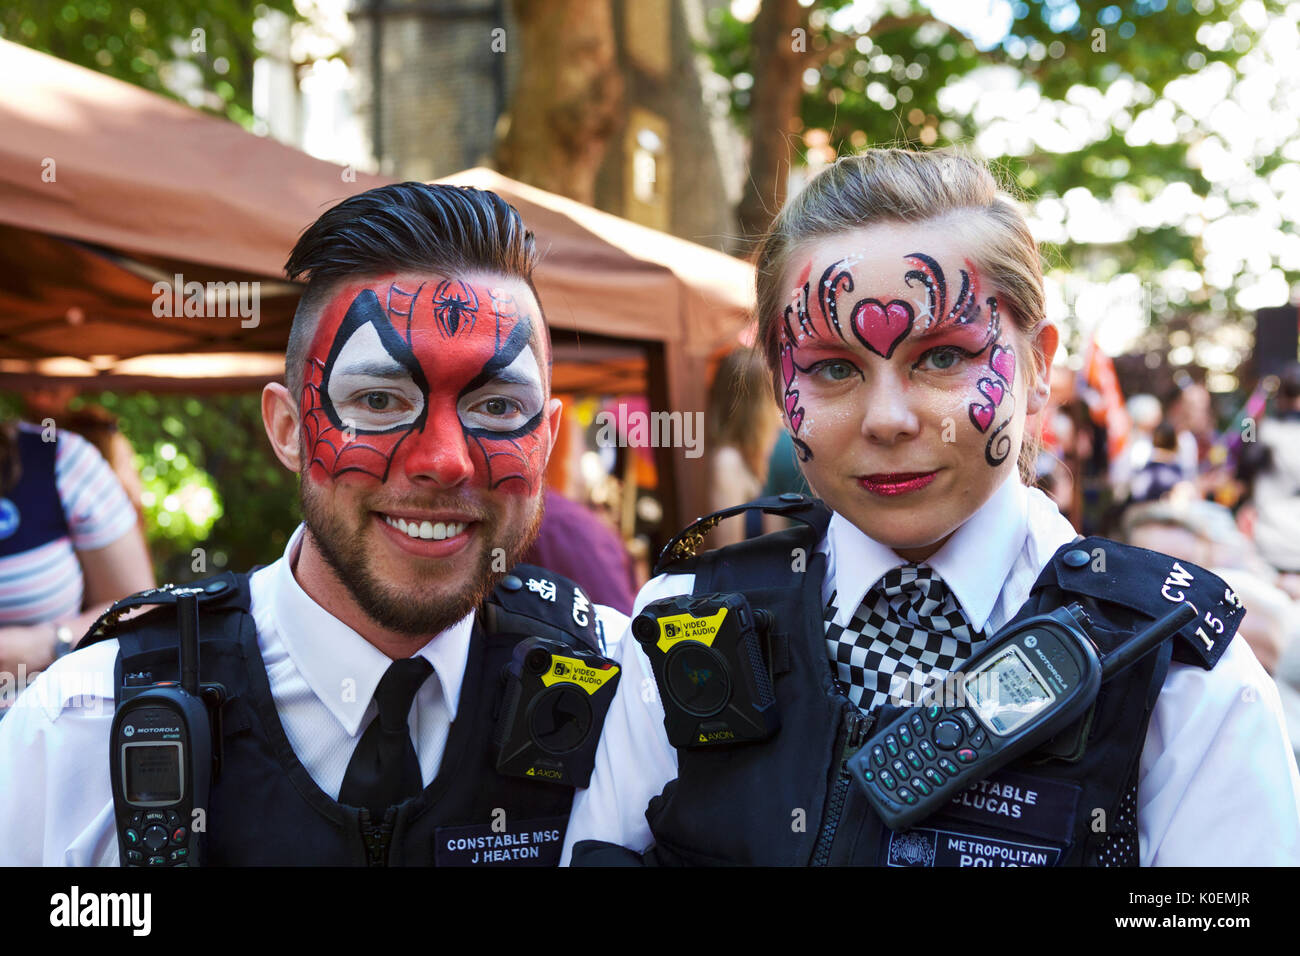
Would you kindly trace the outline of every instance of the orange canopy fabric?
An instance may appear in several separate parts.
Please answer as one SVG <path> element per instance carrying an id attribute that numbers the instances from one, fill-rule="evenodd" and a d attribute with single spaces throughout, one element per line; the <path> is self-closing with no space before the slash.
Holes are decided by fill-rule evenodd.
<path id="1" fill-rule="evenodd" d="M 299 288 L 283 281 L 282 266 L 301 231 L 333 203 L 389 180 L 339 167 L 142 89 L 0 39 L 0 388 L 48 376 L 80 380 L 86 388 L 153 387 L 255 384 L 282 355 Z M 703 410 L 709 357 L 736 344 L 753 304 L 753 271 L 749 263 L 475 168 L 446 181 L 495 190 L 519 209 L 543 253 L 535 278 L 552 329 L 569 332 L 564 358 L 573 380 L 596 391 L 603 356 L 583 373 L 583 336 L 595 347 L 614 338 L 641 345 L 652 408 L 685 411 Z M 158 316 L 154 283 L 178 276 L 201 283 L 260 282 L 260 314 L 256 326 L 246 328 L 239 317 Z M 679 449 L 656 451 L 684 499 L 703 501 L 703 464 L 684 460 Z M 622 391 L 636 373 L 617 361 L 607 363 L 610 391 Z M 240 375 L 240 355 L 257 354 Z M 683 501 L 684 517 L 700 509 Z"/>
<path id="2" fill-rule="evenodd" d="M 180 272 L 186 280 L 275 282 L 298 234 L 325 209 L 352 194 L 391 181 L 336 166 L 144 90 L 7 41 L 0 41 L 0 227 L 0 357 L 132 356 L 156 352 L 249 351 L 282 348 L 296 295 L 292 287 L 261 288 L 262 297 L 281 298 L 261 332 L 178 319 L 154 320 L 152 284 Z M 496 190 L 520 209 L 544 256 L 536 280 L 553 327 L 642 340 L 679 343 L 698 356 L 734 340 L 752 305 L 752 269 L 747 263 L 499 176 L 486 169 L 473 169 L 445 181 Z M 55 237 L 62 242 L 40 242 L 33 234 Z"/>

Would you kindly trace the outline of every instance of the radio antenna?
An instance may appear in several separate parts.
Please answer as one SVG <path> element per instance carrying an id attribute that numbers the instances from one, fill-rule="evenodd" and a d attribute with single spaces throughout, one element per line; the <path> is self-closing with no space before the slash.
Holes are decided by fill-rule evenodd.
<path id="1" fill-rule="evenodd" d="M 1157 645 L 1172 636 L 1185 625 L 1196 618 L 1198 612 L 1190 604 L 1180 603 L 1178 607 L 1120 646 L 1102 661 L 1102 682 L 1108 681 L 1140 659 Z"/>
<path id="2" fill-rule="evenodd" d="M 183 691 L 195 696 L 199 695 L 199 679 L 198 598 L 198 589 L 177 589 L 177 605 L 179 640 L 180 685 Z"/>

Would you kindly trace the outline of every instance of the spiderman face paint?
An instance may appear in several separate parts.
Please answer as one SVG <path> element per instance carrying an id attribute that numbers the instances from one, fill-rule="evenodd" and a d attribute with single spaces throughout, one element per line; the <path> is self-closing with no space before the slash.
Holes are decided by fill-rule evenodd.
<path id="1" fill-rule="evenodd" d="M 817 240 L 797 251 L 786 279 L 790 300 L 774 327 L 783 410 L 809 482 L 830 506 L 870 536 L 915 561 L 929 556 L 1013 474 L 1025 421 L 1025 377 L 1017 358 L 1034 352 L 1028 340 L 1003 314 L 1001 301 L 973 263 L 973 250 L 962 243 L 960 229 L 939 230 L 928 224 L 880 224 Z"/>
<path id="2" fill-rule="evenodd" d="M 303 512 L 313 546 L 370 620 L 396 632 L 430 636 L 470 612 L 531 543 L 540 522 L 543 474 L 552 441 L 553 416 L 548 397 L 546 338 L 536 297 L 522 280 L 486 274 L 450 277 L 422 274 L 401 274 L 347 284 L 324 306 L 307 358 L 299 404 Z"/>
<path id="3" fill-rule="evenodd" d="M 312 479 L 319 482 L 350 476 L 387 483 L 395 470 L 426 469 L 434 480 L 451 486 L 467 478 L 478 488 L 533 495 L 539 488 L 550 436 L 543 424 L 545 396 L 542 372 L 532 345 L 538 311 L 520 307 L 516 290 L 497 283 L 432 278 L 388 279 L 346 287 L 332 301 L 321 318 L 308 360 L 301 400 L 303 436 Z M 473 475 L 461 477 L 469 463 Z"/>

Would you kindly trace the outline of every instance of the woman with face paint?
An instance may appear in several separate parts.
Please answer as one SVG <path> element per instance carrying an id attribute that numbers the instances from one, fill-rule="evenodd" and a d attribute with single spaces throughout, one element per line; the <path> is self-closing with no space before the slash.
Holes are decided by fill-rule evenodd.
<path id="1" fill-rule="evenodd" d="M 875 150 L 841 160 L 815 178 L 777 217 L 757 256 L 757 342 L 772 377 L 775 396 L 817 502 L 769 500 L 805 527 L 693 556 L 688 533 L 672 544 L 633 612 L 667 596 L 736 591 L 772 615 L 764 647 L 782 727 L 766 741 L 678 750 L 676 778 L 631 786 L 616 757 L 610 771 L 625 778 L 611 805 L 609 843 L 579 845 L 574 862 L 925 865 L 1078 865 L 1279 864 L 1300 862 L 1300 784 L 1274 686 L 1243 641 L 1232 639 L 1242 611 L 1230 588 L 1200 568 L 1098 538 L 1083 540 L 1028 478 L 1059 333 L 1045 318 L 1040 255 L 1022 214 L 983 164 L 958 153 Z M 1089 610 L 1103 652 L 1186 600 L 1199 618 L 1102 690 L 1086 720 L 985 779 L 903 833 L 885 829 L 844 769 L 857 749 L 884 744 L 873 732 L 954 674 L 1024 607 L 1040 613 L 1077 601 Z M 614 724 L 631 736 L 630 753 L 668 749 L 662 715 L 674 705 L 670 687 L 645 704 L 627 698 Z M 879 754 L 897 787 L 924 796 L 934 784 L 905 739 Z M 627 687 L 652 672 L 647 658 L 625 652 Z M 604 781 L 594 780 L 588 799 L 599 799 Z"/>

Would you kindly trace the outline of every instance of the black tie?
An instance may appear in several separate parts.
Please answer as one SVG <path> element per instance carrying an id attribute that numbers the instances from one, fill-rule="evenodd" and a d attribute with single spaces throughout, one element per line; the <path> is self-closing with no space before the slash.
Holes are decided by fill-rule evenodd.
<path id="1" fill-rule="evenodd" d="M 394 660 L 379 682 L 373 696 L 379 712 L 366 729 L 351 758 L 340 790 L 338 802 L 352 806 L 369 808 L 373 818 L 382 819 L 387 809 L 420 792 L 423 778 L 407 722 L 407 717 L 417 691 L 434 669 L 424 657 Z"/>

